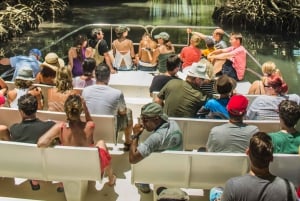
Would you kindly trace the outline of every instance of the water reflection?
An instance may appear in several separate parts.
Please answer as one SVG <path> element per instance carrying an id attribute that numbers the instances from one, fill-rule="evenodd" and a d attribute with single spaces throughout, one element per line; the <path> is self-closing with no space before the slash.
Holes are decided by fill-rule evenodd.
<path id="1" fill-rule="evenodd" d="M 159 18 L 176 18 L 177 24 L 180 23 L 192 25 L 199 25 L 214 26 L 214 25 L 211 19 L 211 15 L 214 9 L 213 5 L 215 1 L 203 0 L 152 0 L 152 4 L 150 8 L 150 13 L 151 17 L 158 19 Z"/>
<path id="2" fill-rule="evenodd" d="M 215 26 L 211 18 L 212 13 L 217 0 L 149 0 L 145 3 L 137 0 L 129 2 L 113 3 L 109 1 L 101 1 L 100 5 L 88 4 L 72 8 L 73 14 L 73 18 L 68 18 L 62 23 L 43 23 L 40 27 L 38 32 L 30 32 L 23 37 L 17 38 L 7 44 L 0 44 L 0 53 L 6 56 L 10 56 L 18 54 L 26 54 L 29 49 L 33 47 L 42 48 L 49 45 L 70 31 L 86 24 L 95 23 L 136 24 L 147 25 L 147 24 L 156 25 L 182 25 L 191 26 L 195 25 L 208 26 Z M 300 76 L 300 53 L 299 40 L 288 38 L 282 38 L 276 35 L 250 34 L 243 30 L 236 30 L 242 32 L 244 39 L 243 41 L 244 45 L 255 58 L 261 63 L 270 60 L 274 61 L 281 71 L 289 86 L 291 93 L 296 93 L 300 94 L 299 84 Z M 50 51 L 56 51 L 60 56 L 67 55 L 67 51 L 72 44 L 72 36 L 68 40 L 64 41 Z M 179 41 L 186 41 L 184 34 L 171 32 L 171 37 L 175 38 Z M 252 68 L 259 72 L 261 71 L 256 64 L 250 62 L 247 68 Z M 232 27 L 223 27 L 228 34 L 232 31 Z M 212 30 L 198 30 L 210 35 Z M 131 31 L 130 37 L 139 37 L 135 39 L 140 40 L 139 36 L 133 36 Z M 82 31 L 89 35 L 89 29 Z M 105 37 L 109 36 L 106 33 Z"/>

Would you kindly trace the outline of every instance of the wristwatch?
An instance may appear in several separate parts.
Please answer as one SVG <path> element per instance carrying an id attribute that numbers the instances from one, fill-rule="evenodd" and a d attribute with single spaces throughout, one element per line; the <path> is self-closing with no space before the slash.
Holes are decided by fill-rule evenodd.
<path id="1" fill-rule="evenodd" d="M 131 140 L 138 139 L 140 135 L 136 134 L 137 135 L 132 134 L 134 135 L 131 135 Z"/>

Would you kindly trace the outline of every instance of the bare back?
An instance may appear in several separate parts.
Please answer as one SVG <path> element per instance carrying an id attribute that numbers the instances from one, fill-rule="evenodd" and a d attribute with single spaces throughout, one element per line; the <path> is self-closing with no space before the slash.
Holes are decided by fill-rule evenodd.
<path id="1" fill-rule="evenodd" d="M 61 132 L 60 136 L 61 144 L 67 146 L 75 146 L 88 147 L 92 145 L 93 145 L 93 134 L 95 126 L 95 123 L 92 121 L 85 122 L 79 121 L 75 121 L 77 122 L 66 122 L 62 123 L 61 128 Z"/>

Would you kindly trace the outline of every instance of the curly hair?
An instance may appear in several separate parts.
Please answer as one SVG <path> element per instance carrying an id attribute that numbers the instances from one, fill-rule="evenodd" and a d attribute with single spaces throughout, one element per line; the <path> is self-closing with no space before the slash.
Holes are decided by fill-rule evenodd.
<path id="1" fill-rule="evenodd" d="M 18 106 L 19 110 L 23 111 L 27 116 L 31 115 L 35 113 L 37 113 L 36 112 L 38 108 L 38 102 L 36 97 L 30 94 L 26 94 L 22 96 L 18 99 Z"/>
<path id="2" fill-rule="evenodd" d="M 294 127 L 297 123 L 300 117 L 300 107 L 296 102 L 289 100 L 284 100 L 279 104 L 278 109 L 279 107 L 279 116 L 283 121 L 286 126 L 290 128 Z"/>
<path id="3" fill-rule="evenodd" d="M 14 81 L 16 87 L 22 89 L 26 89 L 30 87 L 34 82 L 29 80 L 15 79 L 15 83 Z"/>
<path id="4" fill-rule="evenodd" d="M 69 95 L 65 102 L 64 107 L 65 112 L 68 120 L 79 120 L 80 118 L 80 116 L 83 110 L 81 97 L 79 95 L 75 95 L 75 94 L 73 95 Z"/>
<path id="5" fill-rule="evenodd" d="M 68 67 L 64 67 L 59 69 L 56 75 L 55 82 L 57 90 L 57 91 L 62 93 L 68 90 L 72 90 L 73 89 L 72 80 L 72 75 L 70 69 Z"/>

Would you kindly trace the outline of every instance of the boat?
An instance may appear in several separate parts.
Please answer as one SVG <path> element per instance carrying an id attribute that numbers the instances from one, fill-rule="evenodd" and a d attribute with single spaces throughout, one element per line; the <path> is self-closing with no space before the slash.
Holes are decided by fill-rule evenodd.
<path id="1" fill-rule="evenodd" d="M 120 152 L 117 150 L 112 150 L 112 165 L 118 178 L 115 187 L 110 187 L 105 184 L 107 177 L 101 183 L 97 182 L 91 182 L 89 186 L 87 195 L 85 199 L 87 201 L 101 200 L 110 201 L 140 201 L 138 200 L 148 201 L 153 200 L 153 191 L 149 194 L 145 194 L 138 192 L 137 188 L 131 183 L 131 176 L 130 165 L 128 161 L 128 153 Z M 124 93 L 128 107 L 133 108 L 134 118 L 135 120 L 139 114 L 141 105 L 151 101 L 148 89 L 151 83 L 153 76 L 153 72 L 133 71 L 123 71 L 116 74 L 112 74 L 111 79 L 109 84 L 114 87 L 121 89 Z M 56 186 L 50 182 L 41 182 L 41 190 L 37 192 L 32 191 L 27 179 L 15 178 L 0 178 L 0 200 L 49 200 L 61 201 L 65 200 L 64 193 L 56 193 Z M 152 36 L 162 31 L 166 31 L 172 33 L 175 37 L 172 37 L 172 44 L 179 50 L 183 47 L 188 45 L 190 37 L 186 32 L 187 27 L 197 31 L 211 31 L 218 27 L 194 26 L 160 26 L 127 24 L 125 25 L 131 28 L 130 37 L 133 41 L 135 47 L 138 46 L 140 39 L 144 32 L 149 32 Z M 72 37 L 76 36 L 78 33 L 87 32 L 93 28 L 100 27 L 106 32 L 107 30 L 110 34 L 105 34 L 105 39 L 111 44 L 114 37 L 114 28 L 120 24 L 91 24 L 85 25 L 67 34 L 48 46 L 41 49 L 44 53 L 53 51 L 59 53 L 66 52 L 65 44 L 71 44 L 66 41 L 72 41 Z M 191 196 L 190 201 L 199 200 L 198 196 L 202 196 L 200 200 L 208 200 L 208 196 L 203 196 L 203 190 L 185 189 L 191 195 L 196 195 L 195 197 Z M 250 85 L 250 81 L 238 82 L 237 89 L 238 93 L 246 94 Z M 260 65 L 248 51 L 246 57 L 259 66 Z M 261 76 L 248 68 L 246 73 L 253 75 L 257 78 Z M 64 58 L 68 57 L 65 55 L 60 55 Z M 230 35 L 226 33 L 227 37 Z M 175 40 L 177 36 L 178 40 Z"/>

